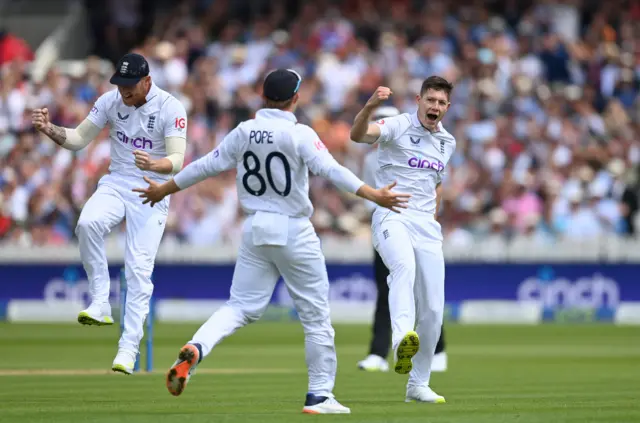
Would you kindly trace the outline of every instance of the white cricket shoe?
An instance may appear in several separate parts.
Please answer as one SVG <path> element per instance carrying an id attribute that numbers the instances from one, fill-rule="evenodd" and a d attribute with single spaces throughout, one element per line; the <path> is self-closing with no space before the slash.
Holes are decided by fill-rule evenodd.
<path id="1" fill-rule="evenodd" d="M 365 359 L 358 362 L 358 368 L 365 371 L 372 372 L 389 372 L 389 366 L 388 362 L 384 358 L 374 354 L 369 354 Z"/>
<path id="2" fill-rule="evenodd" d="M 302 412 L 308 414 L 350 414 L 350 409 L 342 405 L 332 396 L 319 396 L 309 393 L 306 398 L 305 405 Z"/>
<path id="3" fill-rule="evenodd" d="M 112 325 L 114 321 L 111 315 L 111 307 L 109 303 L 94 303 L 93 301 L 89 307 L 78 314 L 78 322 L 84 325 L 94 325 L 99 326 L 108 325 Z"/>
<path id="4" fill-rule="evenodd" d="M 112 365 L 112 369 L 114 372 L 118 372 L 130 375 L 134 372 L 134 368 L 137 354 L 133 351 L 120 348 L 114 360 Z"/>
<path id="5" fill-rule="evenodd" d="M 431 371 L 434 372 L 445 372 L 447 369 L 447 353 L 445 352 L 440 352 L 442 353 L 435 354 L 432 361 L 431 366 Z"/>
<path id="6" fill-rule="evenodd" d="M 446 401 L 444 397 L 437 394 L 428 386 L 419 386 L 407 385 L 406 396 L 405 402 L 410 402 L 417 401 L 415 402 L 436 403 L 445 403 Z"/>

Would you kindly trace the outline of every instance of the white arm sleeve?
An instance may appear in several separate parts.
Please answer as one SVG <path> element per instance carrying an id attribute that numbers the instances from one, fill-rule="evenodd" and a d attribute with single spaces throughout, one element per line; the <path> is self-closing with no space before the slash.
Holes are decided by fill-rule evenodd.
<path id="1" fill-rule="evenodd" d="M 65 128 L 66 140 L 62 147 L 69 150 L 77 151 L 87 146 L 91 141 L 97 137 L 101 130 L 101 129 L 88 119 L 84 119 L 77 128 L 73 129 Z"/>
<path id="2" fill-rule="evenodd" d="M 173 164 L 172 173 L 177 173 L 182 169 L 186 147 L 187 119 L 187 114 L 185 109 L 181 102 L 174 98 L 170 98 L 163 110 L 163 130 L 167 154 L 166 158 Z"/>
<path id="3" fill-rule="evenodd" d="M 391 117 L 378 120 L 374 124 L 378 125 L 381 132 L 380 136 L 375 142 L 380 143 L 390 142 L 397 138 L 401 134 L 402 130 L 402 123 L 404 118 L 406 121 L 406 116 L 401 115 Z"/>
<path id="4" fill-rule="evenodd" d="M 304 126 L 305 131 L 300 131 L 300 138 L 298 141 L 298 146 L 300 155 L 309 168 L 314 174 L 322 176 L 328 179 L 341 190 L 352 193 L 357 192 L 365 183 L 349 170 L 338 163 L 335 159 L 329 152 L 313 129 Z"/>
<path id="5" fill-rule="evenodd" d="M 172 136 L 165 138 L 165 143 L 167 154 L 166 158 L 173 164 L 172 172 L 175 173 L 179 172 L 182 168 L 184 161 L 184 157 L 186 149 L 186 139 L 182 137 Z"/>
<path id="6" fill-rule="evenodd" d="M 185 189 L 210 177 L 215 176 L 224 171 L 229 170 L 235 167 L 237 163 L 237 149 L 240 130 L 237 127 L 226 136 L 218 147 L 204 156 L 188 165 L 174 177 L 174 181 L 181 190 Z"/>

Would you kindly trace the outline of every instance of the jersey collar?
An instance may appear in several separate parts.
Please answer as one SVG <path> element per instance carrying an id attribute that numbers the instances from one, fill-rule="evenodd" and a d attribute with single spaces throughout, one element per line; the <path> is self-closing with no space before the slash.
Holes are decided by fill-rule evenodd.
<path id="1" fill-rule="evenodd" d="M 150 89 L 146 96 L 146 101 L 148 102 L 158 95 L 159 88 L 158 88 L 156 84 L 152 82 Z"/>
<path id="2" fill-rule="evenodd" d="M 159 93 L 159 88 L 152 82 L 150 89 L 145 98 L 146 102 L 143 104 L 139 106 L 133 106 L 136 110 L 141 108 L 142 107 L 143 107 L 156 97 Z"/>
<path id="3" fill-rule="evenodd" d="M 431 132 L 430 130 L 423 126 L 418 117 L 417 112 L 411 115 L 411 121 L 414 127 L 418 128 L 422 128 L 424 130 L 429 132 L 430 133 L 435 133 L 439 132 L 443 130 L 443 127 L 442 122 L 439 122 L 437 126 L 437 130 L 435 132 Z"/>
<path id="4" fill-rule="evenodd" d="M 297 123 L 297 119 L 295 115 L 291 112 L 278 109 L 267 108 L 263 108 L 256 112 L 256 117 L 259 117 L 267 119 L 272 118 L 276 118 L 285 119 L 295 123 Z"/>

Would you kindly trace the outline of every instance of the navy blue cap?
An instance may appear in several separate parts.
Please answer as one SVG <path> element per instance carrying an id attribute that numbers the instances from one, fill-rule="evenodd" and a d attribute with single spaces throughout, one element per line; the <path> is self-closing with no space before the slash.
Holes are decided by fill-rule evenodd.
<path id="1" fill-rule="evenodd" d="M 291 69 L 278 69 L 268 74 L 263 83 L 263 94 L 265 98 L 274 101 L 285 101 L 291 99 L 299 90 L 302 79 L 300 75 L 295 71 Z"/>
<path id="2" fill-rule="evenodd" d="M 147 60 L 142 55 L 134 53 L 127 53 L 119 61 L 116 67 L 116 70 L 110 80 L 110 84 L 121 86 L 132 86 L 136 84 L 144 77 L 149 75 L 149 66 Z"/>

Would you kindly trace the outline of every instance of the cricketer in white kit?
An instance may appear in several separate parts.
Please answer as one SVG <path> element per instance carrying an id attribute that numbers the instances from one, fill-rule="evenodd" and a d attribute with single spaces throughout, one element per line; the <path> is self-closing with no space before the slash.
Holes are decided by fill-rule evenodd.
<path id="1" fill-rule="evenodd" d="M 196 366 L 217 344 L 240 328 L 259 319 L 267 307 L 278 279 L 282 276 L 294 303 L 305 333 L 305 347 L 309 384 L 303 412 L 313 414 L 333 414 L 350 413 L 350 409 L 340 404 L 333 395 L 337 363 L 333 328 L 330 321 L 328 277 L 319 239 L 309 219 L 314 210 L 309 197 L 309 171 L 328 178 L 340 188 L 393 210 L 403 208 L 409 196 L 391 192 L 392 184 L 376 190 L 367 185 L 334 159 L 313 129 L 297 122 L 294 114 L 301 78 L 294 70 L 278 69 L 266 76 L 263 86 L 263 95 L 266 101 L 265 107 L 257 112 L 255 118 L 241 123 L 227 135 L 216 149 L 187 166 L 170 181 L 161 185 L 149 180 L 149 187 L 137 190 L 145 200 L 153 205 L 169 194 L 184 189 L 226 170 L 237 168 L 237 189 L 241 205 L 248 216 L 244 223 L 243 235 L 234 272 L 229 301 L 209 318 L 181 350 L 166 379 L 167 388 L 173 396 L 181 394 Z"/>
<path id="2" fill-rule="evenodd" d="M 407 208 L 402 214 L 387 213 L 384 209 L 376 208 L 372 220 L 373 242 L 390 274 L 387 280 L 389 288 L 389 306 L 392 325 L 392 344 L 395 359 L 394 368 L 397 373 L 409 375 L 405 401 L 441 403 L 446 401 L 429 387 L 431 367 L 436 345 L 440 335 L 444 310 L 444 263 L 441 228 L 435 217 L 437 206 L 437 186 L 441 181 L 444 170 L 455 149 L 456 142 L 453 136 L 444 129 L 440 121 L 450 106 L 449 98 L 453 86 L 443 78 L 433 76 L 425 80 L 416 98 L 418 109 L 416 113 L 407 113 L 370 123 L 370 116 L 377 107 L 392 94 L 388 87 L 379 87 L 356 118 L 351 131 L 351 139 L 358 142 L 378 143 L 378 164 L 376 174 L 376 186 L 383 186 L 391 180 L 397 181 L 398 190 L 412 195 Z"/>
<path id="3" fill-rule="evenodd" d="M 186 143 L 187 115 L 184 107 L 176 98 L 156 86 L 151 80 L 147 61 L 139 54 L 127 54 L 121 58 L 110 81 L 119 88 L 108 92 L 99 97 L 85 120 L 76 129 L 62 128 L 50 123 L 47 108 L 33 111 L 33 125 L 64 148 L 76 151 L 88 145 L 106 125 L 110 125 L 111 155 L 109 172 L 100 179 L 97 189 L 83 207 L 76 228 L 81 258 L 90 283 L 91 305 L 79 313 L 78 322 L 87 325 L 113 325 L 109 300 L 110 280 L 104 242 L 105 236 L 117 225 L 126 220 L 125 272 L 127 287 L 127 297 L 123 332 L 119 342 L 118 353 L 112 364 L 112 370 L 128 374 L 132 372 L 143 334 L 144 322 L 148 314 L 153 287 L 151 279 L 156 254 L 164 231 L 169 205 L 168 196 L 154 208 L 142 204 L 133 190 L 143 176 L 162 183 L 182 168 Z"/>
<path id="4" fill-rule="evenodd" d="M 373 332 L 368 356 L 357 363 L 358 368 L 370 372 L 386 372 L 390 369 L 387 359 L 391 342 L 391 324 L 388 299 L 389 289 L 387 282 L 389 272 L 378 252 L 374 250 L 374 258 L 373 262 L 375 283 L 377 287 L 377 297 L 372 328 Z M 364 156 L 362 171 L 362 178 L 364 182 L 372 186 L 376 186 L 376 171 L 378 167 L 378 145 L 373 143 L 373 148 Z M 447 354 L 445 350 L 445 336 L 443 327 L 435 350 L 435 354 L 431 366 L 432 372 L 444 372 L 447 368 Z M 397 108 L 392 106 L 381 106 L 374 111 L 371 117 L 374 122 L 401 114 Z M 436 217 L 438 214 L 440 196 L 439 192 L 443 189 L 441 183 L 437 188 Z M 375 211 L 376 205 L 370 202 L 365 202 L 366 208 L 371 212 Z"/>

